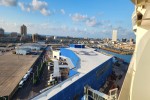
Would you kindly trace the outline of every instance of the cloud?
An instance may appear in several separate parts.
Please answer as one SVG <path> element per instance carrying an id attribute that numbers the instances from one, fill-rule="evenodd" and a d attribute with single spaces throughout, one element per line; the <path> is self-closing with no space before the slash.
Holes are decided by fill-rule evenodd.
<path id="1" fill-rule="evenodd" d="M 97 21 L 94 15 L 94 17 L 88 17 L 87 15 L 83 15 L 78 13 L 74 13 L 76 14 L 71 15 L 73 14 L 69 14 L 69 15 L 72 19 L 74 22 L 80 22 L 84 24 L 89 27 L 97 27 L 103 24 L 102 23 L 101 21 Z"/>
<path id="2" fill-rule="evenodd" d="M 87 26 L 92 27 L 96 27 L 101 25 L 103 24 L 99 21 L 96 21 L 96 18 L 94 17 L 87 19 L 85 23 Z"/>
<path id="3" fill-rule="evenodd" d="M 34 10 L 42 10 L 43 8 L 47 8 L 48 5 L 47 2 L 43 1 L 36 0 L 32 0 L 32 5 Z"/>
<path id="4" fill-rule="evenodd" d="M 45 16 L 48 16 L 52 14 L 48 8 L 48 3 L 44 1 L 36 0 L 32 0 L 32 2 L 28 3 L 19 2 L 18 4 L 23 11 L 26 11 L 30 12 L 31 10 L 34 11 L 38 11 Z"/>
<path id="5" fill-rule="evenodd" d="M 22 9 L 21 10 L 29 12 L 33 11 L 37 11 L 41 13 L 42 15 L 47 16 L 51 15 L 55 13 L 57 12 L 55 11 L 53 11 L 49 10 L 48 5 L 48 3 L 42 0 L 32 0 L 29 2 L 24 2 L 22 1 L 18 2 L 18 0 L 0 0 L 0 6 L 18 6 Z M 61 11 L 61 14 L 65 14 L 65 10 L 64 9 L 60 9 L 59 12 L 60 13 Z"/>
<path id="6" fill-rule="evenodd" d="M 17 6 L 17 1 L 19 0 L 0 0 L 0 5 L 5 6 Z"/>
<path id="7" fill-rule="evenodd" d="M 46 15 L 44 16 L 49 16 L 51 14 L 50 10 L 48 10 L 45 8 L 44 8 L 40 10 L 41 14 Z"/>
<path id="8" fill-rule="evenodd" d="M 20 2 L 18 4 L 21 8 L 24 12 L 25 11 L 30 12 L 32 9 L 32 5 L 31 4 L 27 4 Z"/>
<path id="9" fill-rule="evenodd" d="M 82 21 L 84 21 L 88 18 L 87 15 L 83 15 L 78 13 L 76 13 L 72 15 L 71 14 L 68 16 L 71 16 L 72 20 L 77 22 Z"/>
<path id="10" fill-rule="evenodd" d="M 64 9 L 60 9 L 60 12 L 63 14 L 65 14 L 65 10 Z"/>
<path id="11" fill-rule="evenodd" d="M 41 13 L 42 14 L 46 16 L 49 16 L 51 14 L 50 11 L 49 9 L 48 11 L 48 3 L 44 1 L 34 0 L 32 2 L 32 6 L 34 10 L 39 10 Z"/>

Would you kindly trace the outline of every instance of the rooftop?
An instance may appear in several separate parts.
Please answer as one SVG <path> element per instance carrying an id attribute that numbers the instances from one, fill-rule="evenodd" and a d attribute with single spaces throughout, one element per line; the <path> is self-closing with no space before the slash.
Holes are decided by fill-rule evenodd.
<path id="1" fill-rule="evenodd" d="M 78 71 L 78 72 L 86 74 L 87 73 L 93 69 L 94 69 L 106 61 L 111 58 L 111 56 L 107 56 L 103 54 L 99 53 L 93 50 L 95 49 L 91 48 L 82 48 L 84 49 L 78 48 L 67 48 L 75 52 L 76 54 L 80 59 L 81 63 L 80 64 L 80 68 L 76 70 Z"/>
<path id="2" fill-rule="evenodd" d="M 77 54 L 76 55 L 80 58 L 80 65 L 79 67 L 75 67 L 74 71 L 75 70 L 78 72 L 73 76 L 71 77 L 57 85 L 51 88 L 48 88 L 40 92 L 42 93 L 33 99 L 36 100 L 41 99 L 43 100 L 48 99 L 52 97 L 59 92 L 73 83 L 82 77 L 89 72 L 105 62 L 106 61 L 110 59 L 111 58 L 112 58 L 111 56 L 107 56 L 98 52 L 94 51 L 94 49 L 90 48 L 82 48 L 84 49 L 78 48 L 66 48 L 73 51 Z"/>
<path id="3" fill-rule="evenodd" d="M 13 90 L 14 90 L 21 80 L 22 78 L 30 68 L 36 60 L 37 59 L 39 55 L 28 55 L 22 56 L 24 55 L 16 55 L 11 53 L 13 52 L 7 52 L 2 55 L 0 55 L 0 96 L 7 96 L 11 94 Z"/>

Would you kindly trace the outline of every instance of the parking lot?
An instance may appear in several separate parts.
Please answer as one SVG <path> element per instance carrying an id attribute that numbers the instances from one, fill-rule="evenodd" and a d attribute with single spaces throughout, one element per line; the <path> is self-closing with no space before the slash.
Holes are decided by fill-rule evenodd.
<path id="1" fill-rule="evenodd" d="M 33 84 L 33 74 L 30 75 L 28 79 L 24 84 L 22 88 L 19 88 L 15 94 L 12 99 L 14 100 L 19 99 L 23 100 L 21 99 L 27 99 L 31 98 L 37 94 L 39 93 L 39 91 L 47 86 L 47 82 L 48 70 L 46 65 L 44 63 L 43 67 L 43 71 L 39 78 L 38 82 L 35 84 Z"/>
<path id="2" fill-rule="evenodd" d="M 36 84 L 33 84 L 33 74 L 30 74 L 30 76 L 29 76 L 27 81 L 24 83 L 23 87 L 18 89 L 16 93 L 14 95 L 12 99 L 14 100 L 19 99 L 17 100 L 22 100 L 29 99 L 33 97 L 39 93 L 40 91 L 41 90 L 47 87 L 48 87 L 47 83 L 49 79 L 51 71 L 47 69 L 49 68 L 48 67 L 46 63 L 44 63 L 42 67 L 42 70 L 40 75 L 39 76 L 38 80 Z M 33 69 L 32 73 L 34 73 L 34 75 L 35 75 L 37 71 L 37 67 L 33 68 Z M 40 58 L 37 62 L 40 62 Z M 38 65 L 38 63 L 35 64 Z"/>

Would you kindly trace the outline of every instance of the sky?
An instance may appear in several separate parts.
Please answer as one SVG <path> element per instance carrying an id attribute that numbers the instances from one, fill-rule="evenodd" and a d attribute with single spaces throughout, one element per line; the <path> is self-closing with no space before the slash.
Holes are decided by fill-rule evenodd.
<path id="1" fill-rule="evenodd" d="M 118 37 L 121 38 L 134 38 L 135 36 L 132 30 L 131 16 L 134 9 L 134 6 L 130 0 L 0 0 L 0 27 L 4 29 L 6 33 L 7 32 L 16 32 L 20 33 L 20 26 L 24 24 L 27 26 L 27 30 L 29 34 L 37 33 L 43 35 L 65 36 L 80 37 L 101 38 L 111 38 L 112 36 L 112 30 L 117 29 L 118 31 Z"/>

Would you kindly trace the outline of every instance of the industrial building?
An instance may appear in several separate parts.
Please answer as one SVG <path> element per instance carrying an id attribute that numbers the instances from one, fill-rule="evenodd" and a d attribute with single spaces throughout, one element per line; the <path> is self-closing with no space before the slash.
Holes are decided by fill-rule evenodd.
<path id="1" fill-rule="evenodd" d="M 32 51 L 38 51 L 42 49 L 43 47 L 44 46 L 38 43 L 25 43 L 27 44 L 23 44 L 14 48 L 16 48 L 16 54 L 20 54 L 25 55 L 31 52 Z"/>
<path id="2" fill-rule="evenodd" d="M 60 54 L 59 52 L 54 52 L 53 57 L 55 56 L 55 58 L 59 58 L 59 60 L 57 59 L 52 59 L 54 63 L 53 79 L 55 77 L 60 77 L 61 75 L 60 67 L 61 68 L 65 68 L 69 69 L 68 78 L 56 85 L 52 87 L 49 87 L 45 89 L 41 90 L 41 91 L 38 95 L 31 99 L 36 100 L 60 100 L 76 100 L 80 99 L 84 97 L 84 87 L 87 85 L 96 90 L 98 90 L 103 86 L 106 81 L 108 77 L 112 72 L 112 65 L 113 57 L 111 56 L 107 56 L 98 52 L 97 52 L 92 48 L 85 47 L 85 45 L 79 44 L 73 44 L 68 48 L 61 48 L 60 50 Z M 58 62 L 63 61 L 60 63 Z"/>
<path id="3" fill-rule="evenodd" d="M 18 48 L 20 49 L 16 49 L 16 54 L 20 54 L 25 55 L 30 53 L 31 51 L 31 49 L 27 48 Z"/>

